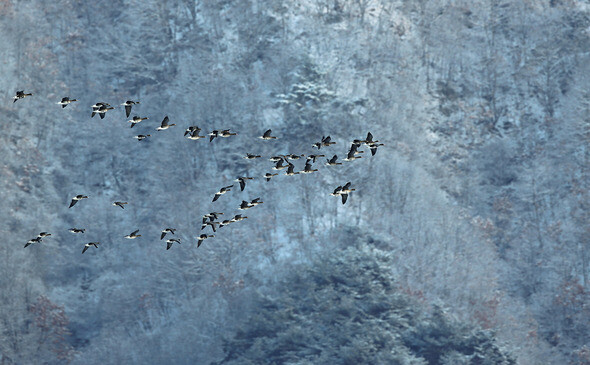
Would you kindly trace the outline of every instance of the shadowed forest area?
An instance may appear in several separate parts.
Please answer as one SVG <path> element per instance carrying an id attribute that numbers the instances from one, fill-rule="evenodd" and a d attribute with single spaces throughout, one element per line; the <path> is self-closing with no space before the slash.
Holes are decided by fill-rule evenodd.
<path id="1" fill-rule="evenodd" d="M 0 232 L 0 364 L 503 364 L 590 364 L 590 4 L 576 0 L 480 0 L 436 1 L 368 0 L 80 1 L 0 0 L 0 192 Z M 363 139 L 369 131 L 384 144 L 373 157 L 367 148 L 362 159 L 327 168 L 322 157 L 314 174 L 261 178 L 273 165 L 267 158 L 279 154 L 314 154 L 312 144 L 328 134 L 336 144 L 318 152 L 345 158 L 352 139 Z M 215 211 L 232 213 L 241 202 L 259 197 L 265 203 L 247 212 L 248 219 L 221 229 L 197 249 L 202 214 Z M 190 141 L 181 132 L 192 124 L 206 132 L 230 128 L 237 137 Z M 239 176 L 254 176 L 243 192 L 236 188 L 212 204 L 212 196 Z M 139 100 L 132 113 L 151 118 L 130 129 L 121 102 Z M 166 227 L 175 227 L 183 243 L 168 250 L 159 233 Z M 329 193 L 350 180 L 355 188 L 344 205 Z M 103 119 L 90 117 L 93 104 L 102 100 L 116 107 Z M 53 234 L 42 242 L 23 249 L 25 242 L 44 230 Z M 154 130 L 166 114 L 176 126 L 166 131 Z M 279 139 L 264 142 L 256 137 L 269 128 Z M 68 209 L 75 194 L 87 194 L 90 198 Z M 85 242 L 100 241 L 100 246 L 80 255 Z M 64 108 L 55 104 L 65 96 L 79 100 Z M 34 95 L 13 103 L 17 89 Z M 142 236 L 132 241 L 122 238 L 138 228 Z M 256 161 L 242 159 L 247 152 L 264 156 Z M 116 200 L 130 202 L 122 209 L 110 205 Z M 70 227 L 86 228 L 83 234 L 68 233 Z M 152 134 L 144 141 L 133 139 L 136 134 Z"/>

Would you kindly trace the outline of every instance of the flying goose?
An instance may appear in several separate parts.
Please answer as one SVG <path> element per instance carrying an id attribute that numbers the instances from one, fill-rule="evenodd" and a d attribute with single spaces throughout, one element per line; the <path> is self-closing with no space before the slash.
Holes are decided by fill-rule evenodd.
<path id="1" fill-rule="evenodd" d="M 131 124 L 130 128 L 132 128 L 137 124 L 145 120 L 150 119 L 147 117 L 143 117 L 135 116 L 130 120 L 128 120 L 129 124 L 130 122 Z"/>
<path id="2" fill-rule="evenodd" d="M 98 245 L 101 243 L 99 242 L 90 242 L 85 244 L 83 249 L 82 254 L 90 247 L 93 246 L 96 248 L 98 248 Z"/>
<path id="3" fill-rule="evenodd" d="M 347 155 L 347 157 L 342 160 L 347 161 L 352 161 L 356 159 L 362 158 L 362 156 L 355 156 L 355 152 L 352 148 Z"/>
<path id="4" fill-rule="evenodd" d="M 76 99 L 71 99 L 68 97 L 64 97 L 61 99 L 62 100 L 56 103 L 63 106 L 61 107 L 64 108 L 69 104 L 78 100 Z"/>
<path id="5" fill-rule="evenodd" d="M 327 147 L 331 145 L 336 144 L 336 142 L 331 142 L 331 137 L 329 136 L 325 136 L 327 137 L 322 137 L 322 141 L 321 142 L 322 146 L 323 146 Z"/>
<path id="6" fill-rule="evenodd" d="M 69 208 L 73 207 L 77 202 L 83 199 L 85 199 L 89 197 L 85 195 L 75 195 L 77 196 L 73 197 L 69 206 Z"/>
<path id="7" fill-rule="evenodd" d="M 347 200 L 348 196 L 348 194 L 356 190 L 350 188 L 351 182 L 347 182 L 344 186 L 343 185 L 340 191 L 340 194 L 342 198 L 342 204 L 345 204 Z"/>
<path id="8" fill-rule="evenodd" d="M 15 103 L 17 100 L 25 98 L 27 96 L 31 96 L 34 94 L 30 93 L 26 93 L 22 90 L 20 91 L 16 91 L 16 94 L 15 94 L 13 103 Z"/>
<path id="9" fill-rule="evenodd" d="M 263 176 L 265 177 L 267 182 L 270 181 L 273 176 L 277 176 L 279 174 L 277 173 L 273 173 L 275 174 L 269 173 L 267 173 Z"/>
<path id="10" fill-rule="evenodd" d="M 171 228 L 167 228 L 161 231 L 161 240 L 165 237 L 167 233 L 175 234 L 176 229 Z"/>
<path id="11" fill-rule="evenodd" d="M 309 160 L 307 160 L 304 169 L 300 172 L 305 174 L 312 173 L 318 171 L 318 169 L 313 169 L 313 168 Z"/>
<path id="12" fill-rule="evenodd" d="M 245 187 L 246 183 L 246 180 L 250 180 L 255 179 L 252 177 L 239 177 L 235 180 L 233 181 L 239 182 L 241 191 L 243 191 Z"/>
<path id="13" fill-rule="evenodd" d="M 228 225 L 234 221 L 229 220 L 225 220 L 219 223 L 220 227 L 220 228 Z"/>
<path id="14" fill-rule="evenodd" d="M 232 222 L 236 222 L 241 221 L 248 218 L 247 216 L 243 216 L 240 214 L 238 214 L 234 216 L 231 220 Z"/>
<path id="15" fill-rule="evenodd" d="M 331 195 L 334 196 L 339 196 L 339 194 L 342 198 L 342 204 L 345 204 L 346 200 L 347 202 L 348 193 L 345 193 L 343 188 L 342 186 L 338 186 Z"/>
<path id="16" fill-rule="evenodd" d="M 174 242 L 178 243 L 178 244 L 182 243 L 180 241 L 180 239 L 174 238 L 170 239 L 169 238 L 166 242 L 167 244 L 167 248 L 165 249 L 169 250 L 172 246 Z"/>
<path id="17" fill-rule="evenodd" d="M 30 240 L 25 244 L 24 248 L 25 248 L 34 243 L 39 243 L 43 240 L 42 239 L 41 237 L 37 237 L 35 238 Z"/>
<path id="18" fill-rule="evenodd" d="M 246 156 L 242 157 L 245 159 L 251 160 L 254 159 L 259 158 L 262 156 L 258 155 L 247 153 Z"/>
<path id="19" fill-rule="evenodd" d="M 190 126 L 185 129 L 184 136 L 188 136 L 186 135 L 191 134 L 195 131 L 201 132 L 200 131 L 202 130 L 197 126 Z"/>
<path id="20" fill-rule="evenodd" d="M 197 128 L 197 129 L 191 132 L 189 136 L 187 136 L 187 138 L 192 140 L 196 140 L 201 139 L 206 137 L 204 136 L 199 135 L 200 129 Z"/>
<path id="21" fill-rule="evenodd" d="M 254 205 L 248 202 L 243 200 L 241 203 L 239 208 L 237 209 L 244 210 L 254 207 Z"/>
<path id="22" fill-rule="evenodd" d="M 121 105 L 125 106 L 126 117 L 128 118 L 131 112 L 132 108 L 132 106 L 136 104 L 140 104 L 140 102 L 138 101 L 127 100 L 125 103 L 121 104 Z"/>
<path id="23" fill-rule="evenodd" d="M 128 204 L 128 202 L 116 201 L 111 205 L 116 206 L 118 206 L 123 209 L 124 209 L 124 205 Z"/>
<path id="24" fill-rule="evenodd" d="M 237 135 L 237 133 L 232 133 L 231 134 L 230 129 L 225 129 L 227 130 L 222 130 L 219 132 L 219 136 L 222 137 L 226 138 L 232 136 Z"/>
<path id="25" fill-rule="evenodd" d="M 261 204 L 263 204 L 263 202 L 259 200 L 262 198 L 259 197 L 255 199 L 254 199 L 249 203 L 253 206 L 255 206 Z"/>
<path id="26" fill-rule="evenodd" d="M 141 237 L 141 235 L 138 235 L 139 230 L 140 229 L 136 230 L 129 234 L 125 236 L 124 237 L 124 238 L 129 239 L 134 239 L 138 237 Z"/>
<path id="27" fill-rule="evenodd" d="M 291 154 L 287 154 L 289 155 L 285 155 L 284 158 L 293 160 L 297 160 L 301 158 L 301 157 L 305 157 L 305 155 L 303 154 L 299 155 Z"/>
<path id="28" fill-rule="evenodd" d="M 327 160 L 327 161 L 326 165 L 329 166 L 341 165 L 343 164 L 339 162 L 335 162 L 337 161 L 337 155 L 334 155 L 331 159 Z"/>
<path id="29" fill-rule="evenodd" d="M 222 195 L 228 192 L 229 191 L 231 191 L 232 186 L 233 188 L 233 183 L 232 185 L 224 187 L 223 187 L 216 193 L 215 194 L 213 199 L 212 202 L 214 202 Z"/>
<path id="30" fill-rule="evenodd" d="M 326 156 L 322 154 L 320 155 L 312 155 L 314 154 L 307 156 L 307 161 L 312 160 L 313 163 L 315 163 L 317 158 L 324 157 Z"/>
<path id="31" fill-rule="evenodd" d="M 373 142 L 369 144 L 368 145 L 370 149 L 372 157 L 373 156 L 375 155 L 378 147 L 380 146 L 384 146 L 384 144 L 382 143 L 377 143 Z"/>
<path id="32" fill-rule="evenodd" d="M 258 138 L 265 140 L 277 139 L 277 137 L 273 136 L 271 136 L 271 129 L 267 129 L 269 130 L 265 131 L 263 135 Z"/>
<path id="33" fill-rule="evenodd" d="M 98 113 L 101 119 L 104 119 L 105 115 L 106 112 L 115 108 L 110 106 L 110 105 L 111 104 L 99 102 L 92 106 L 93 111 L 92 112 L 91 117 L 93 117 Z"/>
<path id="34" fill-rule="evenodd" d="M 201 230 L 205 229 L 207 226 L 211 226 L 213 232 L 216 232 L 216 225 L 220 225 L 220 222 L 214 221 L 208 221 L 203 224 L 202 225 Z"/>
<path id="35" fill-rule="evenodd" d="M 161 130 L 165 130 L 172 126 L 174 126 L 177 124 L 169 124 L 169 117 L 167 116 L 165 116 L 161 123 L 161 126 L 160 126 L 155 129 L 159 131 Z"/>
<path id="36" fill-rule="evenodd" d="M 85 231 L 85 229 L 70 228 L 69 231 L 69 232 L 74 233 L 84 233 Z"/>
<path id="37" fill-rule="evenodd" d="M 290 163 L 289 164 L 287 170 L 285 174 L 285 175 L 289 176 L 293 176 L 294 175 L 299 174 L 299 172 L 294 172 L 294 165 Z"/>
<path id="38" fill-rule="evenodd" d="M 202 224 L 205 224 L 208 218 L 211 222 L 212 221 L 219 218 L 218 217 L 219 215 L 223 215 L 225 213 L 219 212 L 213 212 L 203 215 L 202 220 Z"/>
<path id="39" fill-rule="evenodd" d="M 284 165 L 283 162 L 286 162 L 282 159 L 278 161 L 277 161 L 274 167 L 271 168 L 274 170 L 280 170 L 285 168 L 289 165 Z"/>
<path id="40" fill-rule="evenodd" d="M 214 235 L 200 234 L 202 235 L 198 236 L 197 248 L 200 247 L 200 246 L 204 240 L 208 238 L 212 238 L 216 236 Z"/>
<path id="41" fill-rule="evenodd" d="M 146 137 L 151 137 L 151 135 L 150 134 L 144 135 L 143 135 L 139 134 L 141 135 L 137 135 L 132 138 L 136 138 L 139 141 L 143 141 L 141 140 L 148 138 Z"/>
<path id="42" fill-rule="evenodd" d="M 214 139 L 219 136 L 219 131 L 217 130 L 213 130 L 212 132 L 208 134 L 210 137 L 210 142 Z"/>

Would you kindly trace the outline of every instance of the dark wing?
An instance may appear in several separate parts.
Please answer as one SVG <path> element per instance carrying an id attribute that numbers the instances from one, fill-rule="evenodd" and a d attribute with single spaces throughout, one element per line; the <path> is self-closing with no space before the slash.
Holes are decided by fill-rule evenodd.
<path id="1" fill-rule="evenodd" d="M 346 190 L 350 188 L 351 182 L 347 182 L 343 187 L 343 190 Z"/>
<path id="2" fill-rule="evenodd" d="M 370 150 L 373 157 L 376 153 L 377 149 L 377 148 L 378 147 L 371 147 Z"/>
<path id="3" fill-rule="evenodd" d="M 203 240 L 201 239 L 199 239 L 197 244 L 197 248 L 200 247 L 201 243 L 202 245 Z"/>
<path id="4" fill-rule="evenodd" d="M 24 247 L 25 249 L 27 247 L 33 243 L 34 242 L 30 241 L 26 243 Z"/>
<path id="5" fill-rule="evenodd" d="M 103 119 L 104 119 L 105 115 L 105 112 L 101 112 L 103 113 L 99 113 L 100 118 Z"/>
<path id="6" fill-rule="evenodd" d="M 368 132 L 366 139 L 366 142 L 372 142 L 373 138 L 373 134 L 372 136 L 371 132 Z"/>
<path id="7" fill-rule="evenodd" d="M 245 183 L 246 184 L 244 179 L 240 179 L 239 182 L 241 191 L 243 191 L 245 187 Z"/>
<path id="8" fill-rule="evenodd" d="M 62 104 L 62 108 L 65 108 L 67 105 L 68 104 Z"/>
<path id="9" fill-rule="evenodd" d="M 117 202 L 116 205 L 122 208 L 123 210 L 124 208 L 124 206 L 121 202 Z"/>
<path id="10" fill-rule="evenodd" d="M 161 235 L 161 240 L 165 237 L 167 232 L 162 232 Z"/>
<path id="11" fill-rule="evenodd" d="M 271 133 L 271 129 L 270 129 L 266 131 L 265 132 L 263 135 L 263 137 L 268 138 L 266 137 L 270 137 Z"/>
<path id="12" fill-rule="evenodd" d="M 216 232 L 215 224 L 210 224 L 213 230 L 213 232 Z"/>
<path id="13" fill-rule="evenodd" d="M 167 126 L 169 121 L 169 117 L 167 116 L 165 116 L 165 117 L 161 123 L 161 125 L 162 127 Z"/>
<path id="14" fill-rule="evenodd" d="M 136 123 L 131 123 L 130 129 L 131 128 L 133 128 Z"/>
<path id="15" fill-rule="evenodd" d="M 132 236 L 137 234 L 139 230 L 140 229 L 136 230 L 130 234 Z"/>
<path id="16" fill-rule="evenodd" d="M 86 253 L 86 251 L 90 246 L 85 245 L 83 250 L 82 253 L 82 255 L 85 251 Z"/>
<path id="17" fill-rule="evenodd" d="M 213 200 L 211 201 L 214 202 L 218 199 L 221 194 L 217 194 L 217 192 L 214 196 Z"/>
<path id="18" fill-rule="evenodd" d="M 348 194 L 341 194 L 342 200 L 342 204 L 345 204 L 347 200 L 348 196 Z"/>
<path id="19" fill-rule="evenodd" d="M 126 118 L 127 117 L 129 117 L 130 113 L 131 113 L 132 105 L 125 105 Z"/>
<path id="20" fill-rule="evenodd" d="M 96 112 L 95 113 L 94 109 L 91 115 L 92 118 L 95 116 Z"/>
<path id="21" fill-rule="evenodd" d="M 167 250 L 169 250 L 173 244 L 173 241 L 167 241 Z"/>
<path id="22" fill-rule="evenodd" d="M 210 136 L 210 142 L 217 136 L 213 134 L 213 135 Z"/>
<path id="23" fill-rule="evenodd" d="M 69 208 L 73 207 L 78 201 L 79 200 L 72 199 L 71 204 L 70 202 Z"/>

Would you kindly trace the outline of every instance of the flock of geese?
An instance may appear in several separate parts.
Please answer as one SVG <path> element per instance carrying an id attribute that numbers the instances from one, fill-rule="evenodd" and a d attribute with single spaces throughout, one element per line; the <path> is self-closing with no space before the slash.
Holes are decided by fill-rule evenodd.
<path id="1" fill-rule="evenodd" d="M 319 170 L 312 167 L 320 157 L 327 157 L 323 154 L 315 154 L 305 155 L 288 154 L 272 156 L 268 159 L 275 164 L 271 170 L 278 171 L 286 169 L 285 175 L 290 176 L 313 173 Z M 364 144 L 368 147 L 372 156 L 376 154 L 377 148 L 385 144 L 373 139 L 373 135 L 369 131 L 365 139 L 354 139 L 344 161 L 352 161 L 362 158 L 363 151 L 358 149 Z M 238 213 L 232 218 L 221 221 L 222 212 L 211 212 L 202 216 L 201 231 L 210 226 L 214 234 L 219 228 L 249 218 Z M 184 130 L 184 136 L 192 141 L 208 137 L 210 143 L 217 137 L 226 138 L 238 135 L 229 129 L 221 130 L 215 130 L 205 135 L 200 135 L 201 129 L 197 126 L 190 126 Z M 351 187 L 351 181 L 335 188 L 331 195 L 341 197 L 342 204 L 346 204 L 349 194 L 356 190 Z M 98 102 L 91 106 L 92 110 L 91 118 L 98 114 L 102 120 L 107 112 L 114 109 L 109 103 Z M 160 240 L 162 240 L 169 234 L 166 249 L 168 250 L 176 243 L 181 244 L 180 238 L 169 238 L 175 235 L 176 228 L 166 228 L 161 231 Z M 238 210 L 247 210 L 263 203 L 259 197 L 250 201 L 242 200 Z M 335 144 L 329 136 L 323 136 L 321 140 L 311 145 L 319 150 Z M 212 202 L 216 202 L 220 197 L 230 191 L 235 185 L 234 184 L 222 187 L 214 194 Z M 44 238 L 52 235 L 47 232 L 40 232 L 38 236 L 30 240 L 25 244 L 25 248 L 35 243 L 41 243 Z M 167 130 L 177 124 L 169 123 L 169 119 L 166 115 L 155 131 Z M 133 106 L 141 102 L 129 100 L 121 104 L 125 109 L 125 114 L 128 119 Z M 295 166 L 291 161 L 306 157 L 305 167 L 300 171 L 295 171 Z M 81 200 L 88 199 L 88 195 L 80 194 L 73 197 L 68 208 L 74 207 Z M 131 128 L 149 118 L 135 115 L 129 121 Z M 247 181 L 255 178 L 244 176 L 236 179 L 241 191 L 245 189 Z M 267 141 L 279 138 L 272 135 L 272 130 L 268 129 L 258 138 Z M 202 233 L 197 238 L 197 248 L 207 239 L 215 237 L 215 235 Z M 334 154 L 331 158 L 327 158 L 325 165 L 330 166 L 342 165 L 341 161 L 337 163 L 338 156 Z M 57 103 L 63 108 L 78 100 L 64 97 Z M 32 95 L 23 91 L 17 91 L 14 97 L 14 102 Z M 100 242 L 89 242 L 83 245 L 83 254 L 91 247 L 99 248 Z M 123 237 L 132 240 L 141 236 L 138 229 Z M 248 153 L 242 158 L 250 160 L 261 158 L 262 156 Z M 86 229 L 78 228 L 70 228 L 69 232 L 76 234 L 83 234 Z M 268 172 L 262 177 L 269 181 L 279 173 Z M 116 201 L 112 205 L 124 209 L 128 202 Z M 148 134 L 140 134 L 133 137 L 140 141 L 152 136 Z"/>

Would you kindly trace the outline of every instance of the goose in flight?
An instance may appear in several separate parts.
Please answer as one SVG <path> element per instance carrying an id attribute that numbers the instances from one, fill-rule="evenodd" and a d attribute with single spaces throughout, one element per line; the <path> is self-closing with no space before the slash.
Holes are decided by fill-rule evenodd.
<path id="1" fill-rule="evenodd" d="M 197 248 L 200 247 L 200 246 L 204 240 L 208 238 L 212 238 L 216 236 L 214 235 L 200 234 L 202 235 L 198 236 Z"/>
<path id="2" fill-rule="evenodd" d="M 274 170 L 279 170 L 283 169 L 287 167 L 292 164 L 289 163 L 289 165 L 284 165 L 283 162 L 286 162 L 282 159 L 278 161 L 277 161 L 274 167 L 271 168 Z"/>
<path id="3" fill-rule="evenodd" d="M 289 154 L 284 156 L 285 159 L 298 160 L 302 157 L 306 157 L 305 156 L 304 154 L 298 155 L 293 154 Z"/>
<path id="4" fill-rule="evenodd" d="M 219 212 L 213 212 L 203 215 L 202 220 L 202 224 L 205 224 L 207 221 L 208 218 L 211 221 L 218 219 L 219 214 L 220 215 L 222 215 L 225 213 Z"/>
<path id="5" fill-rule="evenodd" d="M 129 239 L 134 239 L 142 236 L 140 235 L 138 235 L 139 230 L 140 229 L 136 230 L 129 234 L 125 236 L 124 237 L 124 238 Z"/>
<path id="6" fill-rule="evenodd" d="M 111 107 L 109 103 L 98 102 L 92 106 L 93 111 L 92 112 L 91 117 L 93 117 L 98 113 L 101 119 L 104 119 L 106 112 L 110 110 L 114 109 L 114 107 Z"/>
<path id="7" fill-rule="evenodd" d="M 314 154 L 307 156 L 307 161 L 311 160 L 314 164 L 315 163 L 317 158 L 324 157 L 326 156 L 322 154 L 320 155 L 312 155 Z"/>
<path id="8" fill-rule="evenodd" d="M 271 180 L 271 178 L 278 175 L 278 173 L 273 173 L 275 174 L 270 173 L 267 173 L 264 175 L 264 179 L 265 177 L 267 182 Z"/>
<path id="9" fill-rule="evenodd" d="M 252 160 L 258 158 L 262 157 L 259 155 L 258 155 L 247 153 L 246 156 L 242 157 L 245 159 Z"/>
<path id="10" fill-rule="evenodd" d="M 213 199 L 212 202 L 214 202 L 222 195 L 230 191 L 233 186 L 233 183 L 232 185 L 224 187 L 223 187 L 216 193 L 215 194 Z"/>
<path id="11" fill-rule="evenodd" d="M 124 209 L 124 205 L 128 204 L 128 202 L 116 201 L 111 205 L 116 206 L 118 206 L 123 209 Z"/>
<path id="12" fill-rule="evenodd" d="M 241 221 L 248 218 L 247 216 L 243 216 L 240 214 L 238 214 L 234 216 L 231 220 L 232 222 L 236 222 Z"/>
<path id="13" fill-rule="evenodd" d="M 219 136 L 219 131 L 217 130 L 213 130 L 212 132 L 207 135 L 210 136 L 210 142 L 214 139 Z"/>
<path id="14" fill-rule="evenodd" d="M 334 155 L 331 159 L 327 160 L 327 161 L 326 165 L 329 166 L 341 165 L 343 164 L 339 162 L 335 162 L 337 161 L 337 155 Z"/>
<path id="15" fill-rule="evenodd" d="M 220 228 L 228 225 L 234 221 L 231 220 L 225 220 L 221 222 L 220 223 Z"/>
<path id="16" fill-rule="evenodd" d="M 161 240 L 165 237 L 167 233 L 175 234 L 176 229 L 171 228 L 167 228 L 161 231 Z"/>
<path id="17" fill-rule="evenodd" d="M 322 146 L 327 147 L 329 147 L 331 145 L 336 144 L 336 142 L 331 142 L 331 137 L 329 136 L 325 136 L 327 137 L 322 137 L 322 141 L 321 142 Z"/>
<path id="18" fill-rule="evenodd" d="M 244 210 L 254 207 L 254 205 L 248 202 L 243 200 L 241 203 L 239 208 L 237 209 Z"/>
<path id="19" fill-rule="evenodd" d="M 285 174 L 285 175 L 289 176 L 293 176 L 294 175 L 299 174 L 299 172 L 295 172 L 294 169 L 294 165 L 290 163 L 289 164 L 287 170 Z"/>
<path id="20" fill-rule="evenodd" d="M 35 238 L 30 240 L 24 245 L 24 249 L 25 248 L 34 243 L 39 243 L 43 240 L 42 239 L 41 237 L 37 237 Z"/>
<path id="21" fill-rule="evenodd" d="M 101 243 L 99 242 L 90 242 L 85 244 L 83 249 L 82 254 L 86 252 L 88 249 L 90 247 L 95 246 L 93 247 L 98 248 L 98 245 Z"/>
<path id="22" fill-rule="evenodd" d="M 136 104 L 140 104 L 140 102 L 138 101 L 127 100 L 125 103 L 121 104 L 121 105 L 125 106 L 126 117 L 128 118 L 131 112 L 132 108 L 132 106 Z"/>
<path id="23" fill-rule="evenodd" d="M 71 227 L 68 231 L 72 233 L 84 233 L 85 231 L 85 229 L 72 228 Z"/>
<path id="24" fill-rule="evenodd" d="M 167 116 L 166 115 L 162 121 L 160 126 L 156 128 L 156 130 L 161 131 L 161 130 L 165 130 L 171 127 L 171 126 L 175 126 L 177 124 L 169 124 L 169 117 Z"/>
<path id="25" fill-rule="evenodd" d="M 68 97 L 64 97 L 61 99 L 62 100 L 56 103 L 62 106 L 62 108 L 64 108 L 71 103 L 77 101 L 77 99 L 71 99 Z"/>
<path id="26" fill-rule="evenodd" d="M 352 148 L 347 155 L 347 157 L 342 160 L 347 161 L 351 161 L 362 158 L 362 156 L 357 156 L 356 157 L 355 152 Z"/>
<path id="27" fill-rule="evenodd" d="M 312 173 L 318 171 L 318 169 L 313 169 L 313 168 L 310 161 L 308 160 L 306 163 L 304 169 L 300 172 L 305 174 Z"/>
<path id="28" fill-rule="evenodd" d="M 172 246 L 174 242 L 178 243 L 179 244 L 181 243 L 180 239 L 174 238 L 170 239 L 169 238 L 166 242 L 167 244 L 167 248 L 165 249 L 169 250 Z"/>
<path id="29" fill-rule="evenodd" d="M 368 144 L 368 145 L 370 149 L 372 157 L 373 156 L 376 154 L 378 146 L 384 146 L 384 144 L 382 143 L 378 143 L 372 142 L 374 143 Z"/>
<path id="30" fill-rule="evenodd" d="M 277 139 L 277 137 L 275 136 L 271 136 L 271 129 L 267 129 L 269 130 L 265 131 L 263 135 L 258 138 L 265 140 Z"/>
<path id="31" fill-rule="evenodd" d="M 234 136 L 238 134 L 236 133 L 232 133 L 231 134 L 230 129 L 225 129 L 227 130 L 222 130 L 219 132 L 219 136 L 225 138 L 232 136 Z"/>
<path id="32" fill-rule="evenodd" d="M 83 199 L 87 199 L 89 197 L 85 195 L 75 195 L 77 196 L 73 197 L 69 206 L 69 208 L 73 207 L 77 202 Z"/>
<path id="33" fill-rule="evenodd" d="M 197 126 L 189 126 L 186 130 L 185 128 L 184 136 L 186 136 L 193 133 L 195 131 L 201 132 L 200 131 L 202 130 Z"/>
<path id="34" fill-rule="evenodd" d="M 196 140 L 201 139 L 206 137 L 204 136 L 199 135 L 199 133 L 200 129 L 192 132 L 191 133 L 187 138 L 191 140 Z"/>
<path id="35" fill-rule="evenodd" d="M 342 198 L 342 204 L 345 204 L 347 200 L 349 193 L 350 193 L 356 190 L 349 187 L 351 186 L 351 182 L 347 182 L 344 186 L 343 185 L 340 191 L 340 194 Z"/>
<path id="36" fill-rule="evenodd" d="M 243 191 L 245 187 L 246 183 L 246 180 L 250 180 L 255 179 L 252 177 L 239 177 L 235 180 L 233 181 L 239 182 L 240 187 L 241 191 Z"/>
<path id="37" fill-rule="evenodd" d="M 263 204 L 263 202 L 259 200 L 262 198 L 259 197 L 257 198 L 252 200 L 250 203 L 252 206 L 256 206 L 260 204 Z"/>
<path id="38" fill-rule="evenodd" d="M 131 124 L 130 128 L 132 128 L 137 124 L 145 120 L 150 119 L 147 117 L 143 117 L 135 116 L 130 120 L 128 120 L 129 124 L 130 122 Z"/>
<path id="39" fill-rule="evenodd" d="M 213 232 L 216 232 L 216 226 L 221 224 L 219 223 L 221 222 L 213 221 L 208 221 L 203 224 L 202 225 L 201 230 L 205 229 L 207 226 L 211 226 Z"/>
<path id="40" fill-rule="evenodd" d="M 132 138 L 135 138 L 139 141 L 141 141 L 147 138 L 147 137 L 151 137 L 151 135 L 150 134 L 144 135 L 140 135 L 142 134 L 138 135 L 137 135 Z"/>
<path id="41" fill-rule="evenodd" d="M 30 93 L 25 93 L 24 90 L 20 90 L 22 91 L 16 91 L 13 102 L 14 104 L 17 100 L 22 99 L 28 96 L 32 96 L 34 94 Z"/>
<path id="42" fill-rule="evenodd" d="M 283 160 L 283 156 L 273 156 L 269 158 L 269 160 L 276 163 L 277 162 Z"/>

